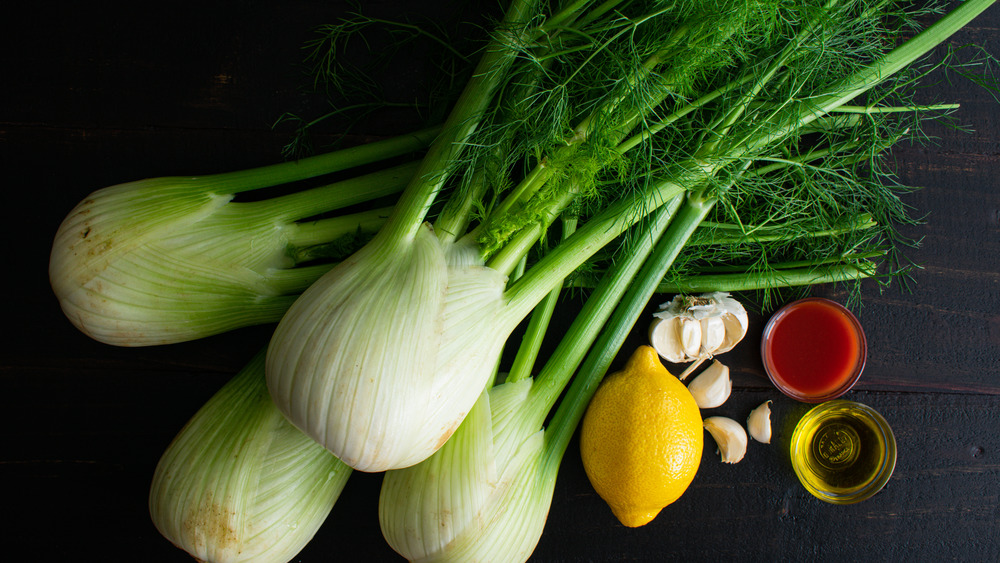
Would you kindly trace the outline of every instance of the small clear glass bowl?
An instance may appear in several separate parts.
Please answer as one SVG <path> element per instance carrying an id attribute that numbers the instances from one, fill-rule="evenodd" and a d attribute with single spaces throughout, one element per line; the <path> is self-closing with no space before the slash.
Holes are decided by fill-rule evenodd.
<path id="1" fill-rule="evenodd" d="M 791 464 L 800 482 L 815 497 L 832 504 L 851 504 L 870 498 L 882 489 L 890 479 L 896 463 L 896 442 L 891 429 L 886 421 L 878 412 L 864 404 L 845 400 L 834 400 L 813 407 L 798 421 L 792 435 L 790 449 Z"/>
<path id="2" fill-rule="evenodd" d="M 792 302 L 779 309 L 769 320 L 764 329 L 761 342 L 761 354 L 765 370 L 772 383 L 785 395 L 798 401 L 809 403 L 819 403 L 838 398 L 850 391 L 859 379 L 866 363 L 867 351 L 867 343 L 864 331 L 856 316 L 839 303 L 825 298 L 809 297 Z M 819 394 L 811 394 L 793 388 L 779 374 L 775 364 L 772 352 L 772 344 L 774 332 L 779 323 L 795 310 L 804 304 L 817 302 L 828 307 L 846 319 L 858 342 L 858 355 L 854 367 L 840 386 Z"/>

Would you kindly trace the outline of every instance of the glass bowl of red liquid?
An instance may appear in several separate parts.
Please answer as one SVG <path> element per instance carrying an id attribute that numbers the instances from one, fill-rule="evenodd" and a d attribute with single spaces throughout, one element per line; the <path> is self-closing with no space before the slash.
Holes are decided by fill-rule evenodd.
<path id="1" fill-rule="evenodd" d="M 801 402 L 818 403 L 837 398 L 848 392 L 859 379 L 866 361 L 866 338 L 859 321 L 850 311 L 835 301 L 823 298 L 811 297 L 792 302 L 775 313 L 764 328 L 761 350 L 764 367 L 773 384 L 786 395 Z"/>

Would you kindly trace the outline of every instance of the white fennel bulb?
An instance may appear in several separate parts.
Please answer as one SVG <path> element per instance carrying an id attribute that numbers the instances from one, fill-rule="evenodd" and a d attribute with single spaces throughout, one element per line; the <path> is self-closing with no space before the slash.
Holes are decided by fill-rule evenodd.
<path id="1" fill-rule="evenodd" d="M 191 340 L 243 327 L 277 321 L 302 290 L 328 270 L 344 242 L 376 231 L 384 222 L 388 209 L 329 217 L 318 221 L 302 221 L 318 214 L 399 192 L 416 169 L 412 163 L 318 187 L 253 202 L 234 201 L 238 194 L 344 168 L 347 164 L 333 154 L 245 171 L 199 177 L 164 177 L 125 183 L 97 190 L 78 204 L 61 223 L 54 240 L 49 261 L 49 280 L 67 318 L 85 334 L 104 343 L 123 346 L 157 345 Z"/>
<path id="2" fill-rule="evenodd" d="M 383 535 L 392 548 L 410 561 L 491 561 L 520 562 L 529 558 L 542 534 L 555 486 L 555 471 L 546 470 L 544 431 L 538 428 L 536 416 L 526 416 L 525 408 L 533 380 L 503 384 L 483 393 L 473 409 L 452 438 L 430 458 L 417 465 L 385 473 L 379 501 L 379 517 Z"/>
<path id="3" fill-rule="evenodd" d="M 428 457 L 453 434 L 490 378 L 509 330 L 499 319 L 504 306 L 505 275 L 483 266 L 474 247 L 440 242 L 426 223 L 409 239 L 377 238 L 326 274 L 304 292 L 278 324 L 267 354 L 267 383 L 276 404 L 290 421 L 355 469 L 374 472 L 410 466 Z"/>
<path id="4" fill-rule="evenodd" d="M 282 563 L 291 560 L 314 536 L 338 498 L 351 472 L 349 468 L 286 421 L 270 400 L 264 380 L 262 352 L 202 407 L 174 439 L 158 463 L 150 490 L 149 507 L 154 525 L 168 540 L 200 561 L 215 563 Z"/>

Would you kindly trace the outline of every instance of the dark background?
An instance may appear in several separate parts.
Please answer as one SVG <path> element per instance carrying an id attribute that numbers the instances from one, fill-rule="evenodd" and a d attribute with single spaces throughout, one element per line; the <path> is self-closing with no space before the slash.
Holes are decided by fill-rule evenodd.
<path id="1" fill-rule="evenodd" d="M 271 126 L 284 111 L 320 111 L 296 65 L 312 26 L 333 21 L 350 8 L 344 2 L 205 2 L 104 4 L 40 2 L 0 23 L 0 151 L 6 264 L 2 278 L 6 332 L 0 343 L 0 498 L 7 522 L 0 537 L 12 561 L 74 561 L 94 558 L 182 562 L 188 558 L 159 535 L 150 522 L 145 504 L 149 482 L 159 455 L 186 420 L 265 343 L 271 327 L 257 327 L 182 345 L 140 349 L 117 349 L 89 340 L 65 320 L 47 282 L 47 254 L 58 224 L 75 203 L 99 187 L 147 177 L 220 172 L 277 162 L 291 129 Z M 962 81 L 941 85 L 941 98 L 962 103 L 958 118 L 972 133 L 932 126 L 937 143 L 894 150 L 901 182 L 927 188 L 906 197 L 917 215 L 928 215 L 926 224 L 906 230 L 923 244 L 908 255 L 921 266 L 909 291 L 866 283 L 858 315 L 867 332 L 870 358 L 861 380 L 849 397 L 880 410 L 893 427 L 899 447 L 898 465 L 888 486 L 874 498 L 853 506 L 832 506 L 814 499 L 798 484 L 781 443 L 804 406 L 782 397 L 767 382 L 756 350 L 765 317 L 755 313 L 745 342 L 723 359 L 734 369 L 733 398 L 713 412 L 742 421 L 753 407 L 772 398 L 776 438 L 770 446 L 752 443 L 740 464 L 721 465 L 709 439 L 698 475 L 688 492 L 646 527 L 623 528 L 589 486 L 573 443 L 565 458 L 546 527 L 533 561 L 783 560 L 996 560 L 1000 555 L 1000 179 L 1000 106 L 984 91 Z M 398 560 L 381 538 L 376 512 L 380 475 L 354 474 L 325 526 L 296 561 Z M 366 1 L 364 11 L 378 15 L 429 14 L 443 23 L 477 18 L 476 12 L 498 13 L 495 4 L 441 0 L 410 4 Z M 390 92 L 402 99 L 419 99 L 428 88 L 422 77 L 435 73 L 433 53 L 413 48 L 393 70 Z M 1000 10 L 993 8 L 953 39 L 954 45 L 973 41 L 1000 55 Z M 403 113 L 360 123 L 349 143 L 413 129 L 428 114 Z M 822 286 L 815 293 L 844 301 L 841 288 Z M 459 26 L 459 35 L 477 33 L 474 26 Z M 638 330 L 629 347 L 642 341 Z"/>

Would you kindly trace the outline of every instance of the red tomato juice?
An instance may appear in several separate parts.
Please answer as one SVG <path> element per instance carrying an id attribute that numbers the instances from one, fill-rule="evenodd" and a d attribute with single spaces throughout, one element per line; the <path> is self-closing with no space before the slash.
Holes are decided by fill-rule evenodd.
<path id="1" fill-rule="evenodd" d="M 845 309 L 833 302 L 823 299 L 806 299 L 794 303 L 776 314 L 766 334 L 765 356 L 764 361 L 775 384 L 803 398 L 827 398 L 852 382 L 859 374 L 864 362 L 864 336 L 855 318 Z"/>

